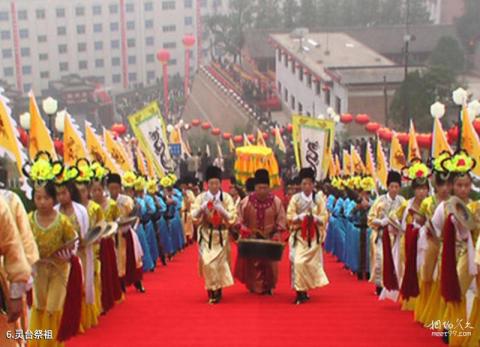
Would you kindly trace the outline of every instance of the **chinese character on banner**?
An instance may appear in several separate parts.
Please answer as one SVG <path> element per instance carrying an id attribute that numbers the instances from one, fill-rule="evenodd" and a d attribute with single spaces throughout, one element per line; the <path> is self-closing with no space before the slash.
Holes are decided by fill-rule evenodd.
<path id="1" fill-rule="evenodd" d="M 170 152 L 172 156 L 177 157 L 181 155 L 181 144 L 177 143 L 173 144 L 169 144 L 169 146 Z"/>

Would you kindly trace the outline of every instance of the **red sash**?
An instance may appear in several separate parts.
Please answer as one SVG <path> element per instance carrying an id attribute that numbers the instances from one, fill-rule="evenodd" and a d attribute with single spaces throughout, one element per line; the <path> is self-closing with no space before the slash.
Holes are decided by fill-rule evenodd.
<path id="1" fill-rule="evenodd" d="M 405 266 L 405 271 L 401 287 L 400 292 L 405 299 L 412 297 L 417 297 L 419 294 L 419 289 L 417 271 L 417 244 L 419 233 L 419 229 L 414 228 L 412 224 L 408 224 L 405 235 L 405 253 L 406 257 Z"/>
<path id="2" fill-rule="evenodd" d="M 384 227 L 382 238 L 383 258 L 383 283 L 384 287 L 388 290 L 399 290 L 397 277 L 395 271 L 390 240 L 390 236 L 388 231 L 388 227 Z"/>
<path id="3" fill-rule="evenodd" d="M 452 215 L 448 215 L 444 225 L 443 234 L 443 248 L 441 264 L 441 274 L 440 278 L 441 286 L 441 292 L 442 296 L 446 302 L 461 302 L 461 293 L 458 275 L 456 265 L 456 234 L 454 226 L 451 220 Z"/>

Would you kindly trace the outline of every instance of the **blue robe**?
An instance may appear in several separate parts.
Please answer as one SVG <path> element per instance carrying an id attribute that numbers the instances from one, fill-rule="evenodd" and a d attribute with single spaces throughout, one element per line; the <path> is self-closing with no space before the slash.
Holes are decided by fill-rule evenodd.
<path id="1" fill-rule="evenodd" d="M 154 268 L 154 264 L 150 253 L 150 249 L 148 244 L 145 227 L 145 225 L 143 222 L 138 225 L 137 232 L 138 237 L 144 254 L 142 259 L 143 263 L 143 270 L 148 271 Z M 147 218 L 149 218 L 147 206 L 143 198 L 137 197 L 135 200 L 139 208 L 137 212 L 139 217 L 142 221 L 146 221 Z"/>
<path id="2" fill-rule="evenodd" d="M 159 257 L 159 252 L 154 223 L 153 224 L 152 218 L 156 212 L 156 206 L 153 197 L 149 195 L 145 195 L 144 200 L 146 204 L 148 213 L 150 217 L 149 220 L 145 226 L 146 235 L 152 260 L 155 266 Z"/>
<path id="3" fill-rule="evenodd" d="M 330 215 L 327 231 L 325 242 L 325 251 L 332 254 L 333 250 L 334 234 L 333 227 L 335 223 L 336 219 L 334 215 L 333 216 L 333 211 L 335 204 L 336 200 L 334 195 L 329 195 L 327 199 L 326 206 L 328 211 Z"/>
<path id="4" fill-rule="evenodd" d="M 169 229 L 168 224 L 165 218 L 165 214 L 167 210 L 167 206 L 161 194 L 156 196 L 159 207 L 161 213 L 161 217 L 157 221 L 157 227 L 159 231 L 160 235 L 160 240 L 163 251 L 165 255 L 170 255 L 174 253 L 172 242 L 172 237 Z"/>

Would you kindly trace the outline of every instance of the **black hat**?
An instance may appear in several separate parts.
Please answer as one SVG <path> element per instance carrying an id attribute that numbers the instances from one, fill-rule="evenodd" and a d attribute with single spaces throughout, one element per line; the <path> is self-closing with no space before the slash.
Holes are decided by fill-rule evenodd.
<path id="1" fill-rule="evenodd" d="M 245 183 L 245 186 L 247 193 L 253 192 L 255 189 L 255 179 L 252 177 L 251 177 L 247 179 Z"/>
<path id="2" fill-rule="evenodd" d="M 215 166 L 209 166 L 206 171 L 205 176 L 205 180 L 208 181 L 211 179 L 217 179 L 221 180 L 222 176 L 222 170 L 219 168 Z"/>
<path id="3" fill-rule="evenodd" d="M 107 184 L 116 183 L 116 184 L 122 184 L 121 176 L 119 174 L 113 173 L 109 173 L 107 177 Z"/>
<path id="4" fill-rule="evenodd" d="M 400 186 L 401 184 L 401 174 L 395 171 L 390 171 L 388 172 L 387 183 L 387 187 L 392 183 L 398 183 Z"/>
<path id="5" fill-rule="evenodd" d="M 306 178 L 308 178 L 312 180 L 313 181 L 315 181 L 315 172 L 313 168 L 309 167 L 305 168 L 302 168 L 300 171 L 298 177 L 299 175 L 300 181 L 301 181 Z"/>
<path id="6" fill-rule="evenodd" d="M 255 181 L 255 185 L 260 184 L 265 184 L 270 185 L 270 182 L 269 173 L 267 170 L 263 169 L 260 169 L 256 171 L 254 177 Z"/>

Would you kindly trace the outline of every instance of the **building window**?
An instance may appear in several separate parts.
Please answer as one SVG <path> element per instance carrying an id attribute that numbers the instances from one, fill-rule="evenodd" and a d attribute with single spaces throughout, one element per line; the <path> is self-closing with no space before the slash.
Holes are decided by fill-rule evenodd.
<path id="1" fill-rule="evenodd" d="M 168 26 L 163 26 L 162 30 L 164 31 L 162 32 L 172 32 L 176 31 L 176 26 L 174 25 L 166 25 Z"/>
<path id="2" fill-rule="evenodd" d="M 28 29 L 21 29 L 20 28 L 19 33 L 20 38 L 25 39 L 29 37 L 29 33 Z"/>
<path id="3" fill-rule="evenodd" d="M 22 47 L 21 50 L 21 56 L 24 57 L 29 57 L 30 55 L 30 48 L 28 47 Z"/>
<path id="4" fill-rule="evenodd" d="M 32 88 L 32 84 L 25 83 L 23 87 L 24 87 L 24 93 L 26 93 L 30 92 Z"/>
<path id="5" fill-rule="evenodd" d="M 146 38 L 145 42 L 147 46 L 153 46 L 154 44 L 154 37 L 146 37 Z"/>
<path id="6" fill-rule="evenodd" d="M 303 106 L 299 101 L 298 106 L 298 113 L 301 114 L 303 113 Z"/>
<path id="7" fill-rule="evenodd" d="M 84 16 L 85 14 L 85 9 L 82 5 L 81 7 L 77 7 L 75 8 L 75 12 L 76 16 Z"/>
<path id="8" fill-rule="evenodd" d="M 116 4 L 110 4 L 109 6 L 109 10 L 110 14 L 114 14 L 118 13 L 118 5 Z"/>
<path id="9" fill-rule="evenodd" d="M 117 22 L 114 22 L 110 23 L 110 30 L 113 32 L 115 32 L 119 30 L 119 23 Z"/>
<path id="10" fill-rule="evenodd" d="M 146 20 L 145 23 L 145 27 L 146 29 L 150 29 L 153 28 L 154 24 L 153 20 Z"/>
<path id="11" fill-rule="evenodd" d="M 67 53 L 67 44 L 62 44 L 58 45 L 58 52 L 61 54 Z"/>
<path id="12" fill-rule="evenodd" d="M 341 99 L 339 97 L 335 97 L 335 111 L 337 114 L 341 114 Z"/>
<path id="13" fill-rule="evenodd" d="M 281 62 L 282 56 L 281 50 L 279 49 L 277 50 L 278 54 L 277 56 L 278 58 L 278 62 Z"/>
<path id="14" fill-rule="evenodd" d="M 127 30 L 134 30 L 135 28 L 135 22 L 133 21 L 128 21 L 126 24 Z"/>
<path id="15" fill-rule="evenodd" d="M 48 60 L 48 54 L 46 53 L 43 53 L 39 54 L 39 59 L 40 61 L 44 61 Z"/>
<path id="16" fill-rule="evenodd" d="M 95 5 L 92 7 L 92 11 L 93 15 L 101 15 L 102 13 L 102 9 L 101 5 Z"/>
<path id="17" fill-rule="evenodd" d="M 135 73 L 129 73 L 128 75 L 130 83 L 131 82 L 136 82 L 137 78 L 137 74 Z"/>
<path id="18" fill-rule="evenodd" d="M 193 8 L 193 1 L 191 0 L 184 0 L 184 8 L 188 8 L 189 9 Z"/>
<path id="19" fill-rule="evenodd" d="M 104 66 L 104 60 L 102 59 L 96 59 L 95 62 L 95 67 L 98 68 L 103 68 Z"/>
<path id="20" fill-rule="evenodd" d="M 22 66 L 22 73 L 25 75 L 30 75 L 32 71 L 32 70 L 31 66 L 27 65 L 23 65 L 25 66 Z"/>
<path id="21" fill-rule="evenodd" d="M 45 35 L 40 35 L 37 37 L 37 41 L 40 42 L 46 42 L 47 40 L 47 36 Z"/>
<path id="22" fill-rule="evenodd" d="M 13 76 L 14 72 L 14 71 L 13 67 L 7 67 L 5 68 L 4 69 L 4 75 L 5 77 L 9 77 Z"/>
<path id="23" fill-rule="evenodd" d="M 127 41 L 127 45 L 130 49 L 131 48 L 135 47 L 136 43 L 135 45 L 135 39 L 133 38 L 129 38 Z"/>
<path id="24" fill-rule="evenodd" d="M 320 80 L 316 80 L 318 81 L 315 81 L 315 91 L 316 95 L 320 95 L 321 93 L 321 84 Z"/>
<path id="25" fill-rule="evenodd" d="M 307 76 L 307 84 L 308 88 L 312 88 L 312 77 L 311 73 L 308 73 Z"/>
<path id="26" fill-rule="evenodd" d="M 113 57 L 112 60 L 112 66 L 119 66 L 120 64 L 120 58 L 118 57 Z"/>
<path id="27" fill-rule="evenodd" d="M 113 75 L 112 76 L 112 83 L 120 83 L 121 81 L 121 75 L 119 74 L 115 74 Z"/>
<path id="28" fill-rule="evenodd" d="M 85 25 L 77 25 L 77 34 L 85 34 L 86 28 L 85 30 Z"/>
<path id="29" fill-rule="evenodd" d="M 151 70 L 152 71 L 147 71 L 147 79 L 148 81 L 153 80 L 157 77 L 156 76 L 155 71 Z"/>
<path id="30" fill-rule="evenodd" d="M 80 70 L 84 70 L 87 69 L 88 63 L 87 61 L 83 60 L 81 61 L 79 61 L 79 68 Z"/>
<path id="31" fill-rule="evenodd" d="M 303 82 L 304 76 L 304 71 L 303 67 L 300 67 L 299 70 L 299 78 L 301 82 Z"/>
<path id="32" fill-rule="evenodd" d="M 127 3 L 126 6 L 126 12 L 130 13 L 133 12 L 134 12 L 134 4 L 132 3 Z"/>
<path id="33" fill-rule="evenodd" d="M 5 31 L 1 31 L 0 36 L 2 40 L 9 40 L 11 36 L 10 33 L 11 32 L 7 30 Z"/>
<path id="34" fill-rule="evenodd" d="M 296 101 L 294 96 L 292 94 L 291 99 L 291 107 L 292 111 L 295 111 Z"/>
<path id="35" fill-rule="evenodd" d="M 146 62 L 149 63 L 155 62 L 155 55 L 153 54 L 149 54 L 147 55 L 146 56 Z"/>
<path id="36" fill-rule="evenodd" d="M 207 0 L 200 0 L 200 7 L 203 8 L 207 7 Z"/>
<path id="37" fill-rule="evenodd" d="M 0 21 L 8 21 L 9 19 L 9 13 L 6 11 L 0 11 Z"/>
<path id="38" fill-rule="evenodd" d="M 281 97 L 282 85 L 280 81 L 278 81 L 278 82 L 277 87 L 278 91 L 277 89 L 278 95 L 280 95 Z"/>
<path id="39" fill-rule="evenodd" d="M 144 4 L 144 11 L 153 11 L 153 2 L 147 2 L 145 3 Z"/>
<path id="40" fill-rule="evenodd" d="M 184 25 L 189 26 L 193 25 L 193 17 L 189 16 L 187 17 L 185 17 L 184 20 Z"/>
<path id="41" fill-rule="evenodd" d="M 288 67 L 288 56 L 286 53 L 284 56 L 285 60 L 284 61 L 285 67 L 289 68 Z"/>
<path id="42" fill-rule="evenodd" d="M 3 49 L 2 52 L 2 57 L 5 58 L 11 58 L 12 56 L 12 49 Z"/>
<path id="43" fill-rule="evenodd" d="M 164 43 L 163 44 L 163 48 L 166 49 L 175 49 L 176 47 L 176 42 L 166 42 Z"/>
<path id="44" fill-rule="evenodd" d="M 26 10 L 19 10 L 17 16 L 18 14 L 18 19 L 21 20 L 26 20 L 28 19 L 27 12 Z"/>
<path id="45" fill-rule="evenodd" d="M 136 56 L 128 56 L 128 63 L 129 65 L 133 65 L 136 64 Z"/>
<path id="46" fill-rule="evenodd" d="M 65 16 L 65 9 L 63 8 L 57 8 L 56 11 L 56 17 L 59 18 L 64 18 Z"/>
<path id="47" fill-rule="evenodd" d="M 162 9 L 165 10 L 174 10 L 175 8 L 175 1 L 163 1 L 162 4 Z"/>
<path id="48" fill-rule="evenodd" d="M 98 51 L 98 50 L 102 50 L 103 48 L 103 42 L 101 41 L 97 41 L 95 42 L 94 43 L 94 49 Z"/>
<path id="49" fill-rule="evenodd" d="M 66 27 L 62 26 L 63 27 L 57 27 L 57 35 L 60 36 L 65 36 L 66 34 Z"/>
<path id="50" fill-rule="evenodd" d="M 93 31 L 96 33 L 101 33 L 103 28 L 102 27 L 102 23 L 97 23 L 93 25 Z"/>
<path id="51" fill-rule="evenodd" d="M 284 99 L 287 104 L 288 101 L 288 91 L 286 87 L 284 90 Z"/>
<path id="52" fill-rule="evenodd" d="M 326 87 L 325 94 L 325 104 L 329 106 L 330 106 L 331 98 L 330 88 Z"/>
<path id="53" fill-rule="evenodd" d="M 41 72 L 40 73 L 40 77 L 43 79 L 48 79 L 49 77 L 49 71 L 43 71 Z"/>
<path id="54" fill-rule="evenodd" d="M 168 65 L 172 65 L 170 66 L 175 65 L 177 64 L 177 59 L 170 59 L 168 63 Z"/>
<path id="55" fill-rule="evenodd" d="M 43 9 L 37 9 L 36 12 L 36 18 L 39 19 L 45 19 L 45 10 Z"/>
<path id="56" fill-rule="evenodd" d="M 296 63 L 293 61 L 292 60 L 291 69 L 292 73 L 295 74 L 296 72 Z"/>
<path id="57" fill-rule="evenodd" d="M 77 48 L 78 52 L 84 52 L 86 51 L 86 47 L 87 47 L 86 43 L 78 43 Z"/>
<path id="58" fill-rule="evenodd" d="M 120 44 L 120 41 L 118 40 L 112 40 L 111 43 L 111 48 L 114 49 L 118 49 Z"/>
<path id="59" fill-rule="evenodd" d="M 59 65 L 60 71 L 68 71 L 68 62 L 61 62 Z"/>

